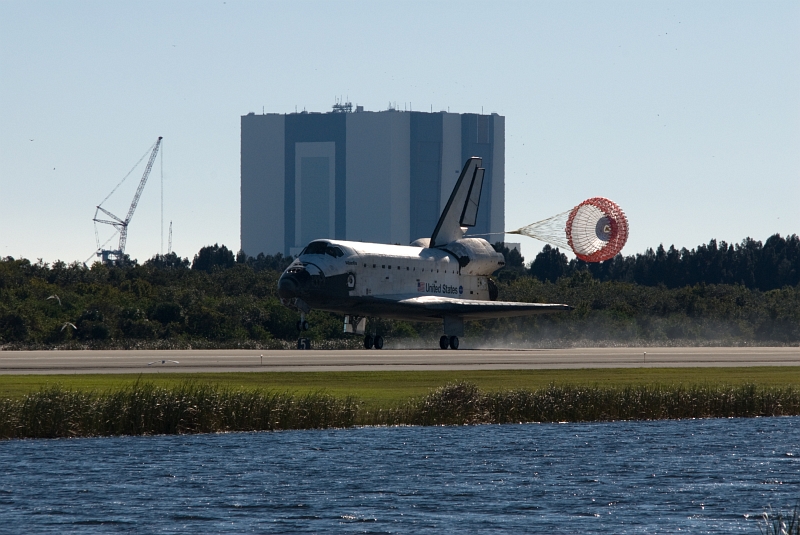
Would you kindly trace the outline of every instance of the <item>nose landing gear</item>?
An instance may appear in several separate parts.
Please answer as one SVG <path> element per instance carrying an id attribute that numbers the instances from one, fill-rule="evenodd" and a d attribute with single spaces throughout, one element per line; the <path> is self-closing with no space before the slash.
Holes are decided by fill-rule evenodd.
<path id="1" fill-rule="evenodd" d="M 301 312 L 301 316 L 300 320 L 296 323 L 296 327 L 298 331 L 305 331 L 309 330 L 310 327 L 308 322 L 305 318 L 305 313 Z"/>
<path id="2" fill-rule="evenodd" d="M 309 338 L 301 336 L 298 340 L 297 345 L 297 349 L 302 350 L 311 349 L 311 342 Z M 305 313 L 301 311 L 301 319 L 297 322 L 296 326 L 298 331 L 307 331 L 310 327 L 308 322 L 305 318 Z"/>

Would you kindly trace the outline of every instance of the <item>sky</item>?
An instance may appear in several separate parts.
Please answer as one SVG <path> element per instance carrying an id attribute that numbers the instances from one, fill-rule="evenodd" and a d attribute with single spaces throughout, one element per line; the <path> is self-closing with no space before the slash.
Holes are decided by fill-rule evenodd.
<path id="1" fill-rule="evenodd" d="M 353 2 L 261 1 L 55 2 L 1 0 L 0 5 L 0 257 L 91 262 L 96 248 L 94 209 L 162 135 L 163 146 L 129 227 L 127 253 L 142 262 L 167 249 L 169 223 L 173 225 L 173 251 L 191 259 L 201 247 L 217 243 L 240 249 L 240 117 L 250 112 L 328 111 L 339 97 L 376 112 L 393 103 L 402 109 L 501 114 L 506 117 L 506 228 L 511 230 L 564 211 L 593 195 L 614 199 L 630 217 L 630 237 L 623 254 L 641 253 L 660 244 L 691 248 L 714 239 L 730 243 L 800 232 L 800 2 L 686 1 Z M 103 206 L 124 218 L 143 170 L 140 166 Z M 531 261 L 544 244 L 525 237 L 509 236 L 508 241 L 522 241 L 522 253 Z M 114 230 L 100 226 L 101 244 Z"/>

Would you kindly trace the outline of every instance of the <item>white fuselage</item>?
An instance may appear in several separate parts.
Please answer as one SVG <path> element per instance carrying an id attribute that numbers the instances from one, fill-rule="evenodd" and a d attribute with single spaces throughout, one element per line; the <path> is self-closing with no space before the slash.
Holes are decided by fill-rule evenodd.
<path id="1" fill-rule="evenodd" d="M 418 247 L 331 241 L 331 243 L 351 249 L 352 253 L 349 257 L 345 257 L 345 270 L 356 274 L 356 284 L 354 289 L 350 291 L 350 296 L 370 296 L 431 295 L 467 298 L 481 300 L 489 300 L 487 275 L 471 275 L 462 273 L 462 269 L 453 255 L 444 250 Z"/>
<path id="2" fill-rule="evenodd" d="M 318 240 L 309 244 L 282 276 L 283 293 L 279 290 L 281 297 L 290 295 L 300 299 L 311 308 L 347 314 L 360 312 L 365 301 L 376 299 L 397 300 L 412 297 L 432 296 L 487 301 L 497 297 L 490 290 L 489 275 L 504 265 L 502 254 L 495 252 L 485 240 L 472 238 L 463 240 L 451 252 L 446 249 L 331 240 Z M 405 317 L 404 313 L 388 311 L 388 317 Z M 455 253 L 462 253 L 461 262 Z"/>

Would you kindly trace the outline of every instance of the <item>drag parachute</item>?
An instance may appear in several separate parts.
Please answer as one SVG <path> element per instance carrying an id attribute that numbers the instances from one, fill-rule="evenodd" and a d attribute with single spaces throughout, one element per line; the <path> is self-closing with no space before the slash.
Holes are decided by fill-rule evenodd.
<path id="1" fill-rule="evenodd" d="M 602 197 L 595 197 L 586 200 L 570 210 L 546 219 L 506 233 L 525 235 L 551 244 L 563 249 L 569 249 L 580 259 L 587 262 L 599 262 L 611 259 L 624 247 L 628 237 L 628 221 L 622 209 L 614 202 Z"/>

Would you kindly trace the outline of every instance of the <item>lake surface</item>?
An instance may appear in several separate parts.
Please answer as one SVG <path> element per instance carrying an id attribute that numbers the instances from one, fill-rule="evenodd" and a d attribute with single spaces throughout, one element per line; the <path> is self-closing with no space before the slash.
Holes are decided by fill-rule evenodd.
<path id="1" fill-rule="evenodd" d="M 0 533 L 496 533 L 540 532 L 545 533 L 759 533 L 758 519 L 767 507 L 788 512 L 800 498 L 800 417 L 566 424 L 491 425 L 467 427 L 410 427 L 206 435 L 10 441 L 0 442 Z"/>

